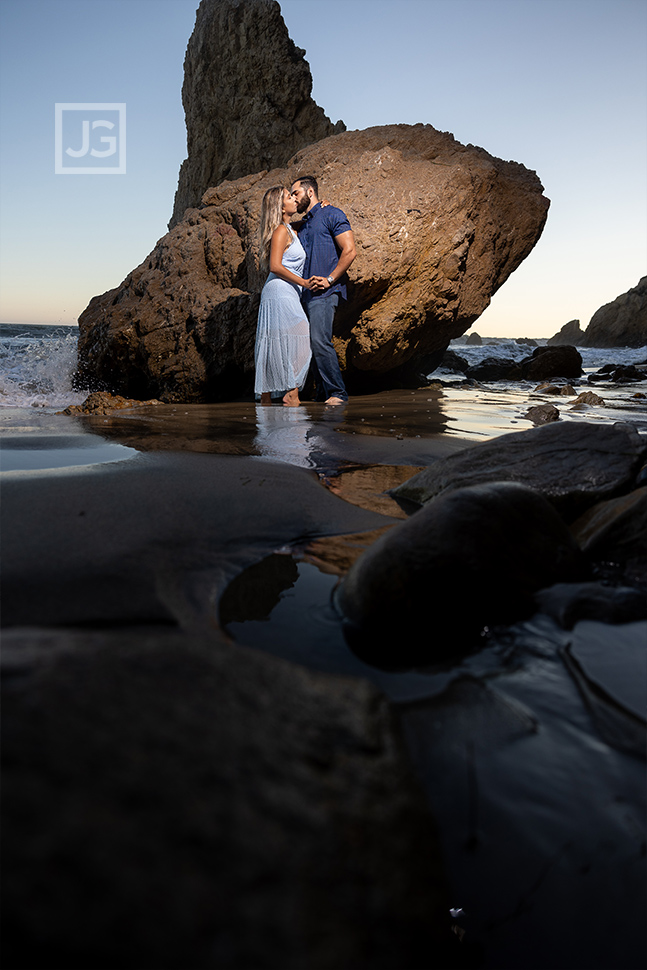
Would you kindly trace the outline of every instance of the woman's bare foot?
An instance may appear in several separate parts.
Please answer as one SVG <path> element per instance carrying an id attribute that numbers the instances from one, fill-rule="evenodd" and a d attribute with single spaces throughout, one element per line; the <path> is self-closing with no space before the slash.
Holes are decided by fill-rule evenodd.
<path id="1" fill-rule="evenodd" d="M 348 402 L 334 396 L 329 398 L 325 401 L 325 405 L 342 405 Z"/>
<path id="2" fill-rule="evenodd" d="M 270 391 L 261 393 L 260 404 L 264 406 L 272 405 L 271 395 Z"/>
<path id="3" fill-rule="evenodd" d="M 283 402 L 284 406 L 295 407 L 300 405 L 300 402 L 298 394 L 298 389 L 296 388 L 289 391 L 285 394 L 283 398 Z"/>

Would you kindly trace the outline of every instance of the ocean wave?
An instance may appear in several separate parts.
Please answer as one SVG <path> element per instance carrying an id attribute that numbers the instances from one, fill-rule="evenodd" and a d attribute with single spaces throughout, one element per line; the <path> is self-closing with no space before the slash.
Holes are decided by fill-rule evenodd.
<path id="1" fill-rule="evenodd" d="M 88 393 L 75 390 L 72 382 L 77 363 L 78 330 L 74 327 L 49 327 L 33 325 L 1 325 L 0 330 L 0 407 L 36 407 L 50 409 L 63 408 L 70 404 L 81 403 Z"/>

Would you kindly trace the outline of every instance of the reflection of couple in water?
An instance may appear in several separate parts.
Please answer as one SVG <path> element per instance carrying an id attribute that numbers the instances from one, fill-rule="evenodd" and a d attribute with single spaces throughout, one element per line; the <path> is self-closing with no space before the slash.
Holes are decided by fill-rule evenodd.
<path id="1" fill-rule="evenodd" d="M 317 399 L 329 405 L 342 405 L 349 400 L 332 340 L 335 311 L 340 299 L 346 299 L 346 271 L 355 258 L 356 252 L 353 234 L 346 215 L 339 208 L 319 202 L 317 181 L 312 177 L 305 176 L 295 181 L 290 190 L 280 186 L 270 188 L 263 197 L 260 230 L 261 237 L 260 252 L 262 268 L 270 271 L 261 295 L 256 338 L 255 359 L 256 370 L 255 391 L 262 404 L 271 404 L 272 396 L 283 395 L 283 405 L 294 407 L 299 405 L 299 390 L 303 388 L 311 363 L 313 369 Z M 298 211 L 303 217 L 298 236 L 290 225 L 290 220 Z"/>

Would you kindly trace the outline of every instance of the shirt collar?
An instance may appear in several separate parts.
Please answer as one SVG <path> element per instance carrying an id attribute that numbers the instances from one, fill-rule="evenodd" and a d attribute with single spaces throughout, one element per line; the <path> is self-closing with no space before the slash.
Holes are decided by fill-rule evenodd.
<path id="1" fill-rule="evenodd" d="M 312 209 L 303 214 L 303 221 L 306 222 L 312 217 L 317 209 L 320 208 L 321 204 L 319 201 Z"/>

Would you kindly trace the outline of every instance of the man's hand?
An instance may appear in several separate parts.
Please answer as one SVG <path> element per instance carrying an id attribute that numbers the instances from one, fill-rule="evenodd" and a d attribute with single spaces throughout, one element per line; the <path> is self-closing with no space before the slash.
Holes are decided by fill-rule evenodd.
<path id="1" fill-rule="evenodd" d="M 329 289 L 331 284 L 328 281 L 326 277 L 316 276 L 312 276 L 309 282 L 313 285 L 309 288 L 316 292 L 321 292 Z"/>

